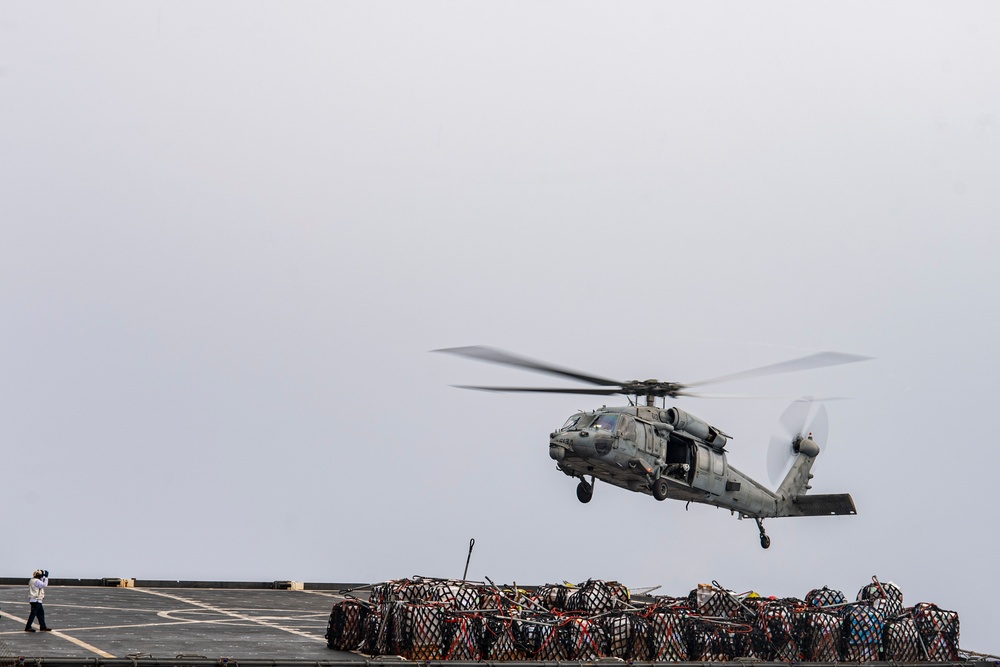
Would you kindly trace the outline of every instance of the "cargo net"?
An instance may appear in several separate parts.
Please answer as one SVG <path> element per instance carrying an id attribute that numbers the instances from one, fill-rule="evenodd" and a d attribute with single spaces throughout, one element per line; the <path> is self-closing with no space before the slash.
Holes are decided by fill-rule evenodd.
<path id="1" fill-rule="evenodd" d="M 417 577 L 372 585 L 368 597 L 350 597 L 332 607 L 326 637 L 329 648 L 374 656 L 395 654 L 412 661 L 591 661 L 609 657 L 629 662 L 661 662 L 750 660 L 792 662 L 954 661 L 959 659 L 959 615 L 925 602 L 905 609 L 899 587 L 874 580 L 859 591 L 857 602 L 848 602 L 841 592 L 825 587 L 808 592 L 805 599 L 764 597 L 752 592 L 739 594 L 716 585 L 701 584 L 684 597 L 634 596 L 619 582 L 592 579 L 577 585 L 548 584 L 532 590 Z"/>
<path id="2" fill-rule="evenodd" d="M 840 647 L 842 623 L 841 618 L 837 613 L 817 610 L 808 608 L 799 612 L 796 627 L 796 636 L 802 656 L 802 660 L 808 662 L 833 662 L 840 660 Z"/>
<path id="3" fill-rule="evenodd" d="M 939 609 L 936 605 L 927 603 L 920 603 L 913 608 L 912 615 L 927 660 L 934 661 L 953 661 L 958 659 L 959 645 L 959 620 L 957 612 Z"/>
<path id="4" fill-rule="evenodd" d="M 878 609 L 865 603 L 853 606 L 846 610 L 843 619 L 842 644 L 842 656 L 845 661 L 858 662 L 869 662 L 879 660 L 885 619 L 884 614 Z"/>
<path id="5" fill-rule="evenodd" d="M 923 656 L 921 648 L 921 640 L 914 619 L 908 615 L 888 621 L 885 625 L 883 636 L 883 657 L 885 661 L 908 662 L 914 662 L 920 660 Z"/>
<path id="6" fill-rule="evenodd" d="M 501 618 L 494 616 L 484 616 L 479 621 L 479 628 L 481 639 L 481 651 L 483 660 L 492 661 L 521 661 L 526 658 L 526 654 L 516 633 L 519 628 L 511 618 Z"/>
<path id="7" fill-rule="evenodd" d="M 650 649 L 648 641 L 649 634 L 648 621 L 637 614 L 629 612 L 616 612 L 600 618 L 606 640 L 606 650 L 605 655 L 628 661 L 650 661 Z"/>
<path id="8" fill-rule="evenodd" d="M 795 629 L 798 613 L 802 606 L 802 602 L 795 600 L 772 601 L 761 606 L 758 610 L 754 625 L 759 632 L 757 636 L 757 657 L 770 661 L 797 662 L 802 660 L 798 638 L 795 633 Z"/>
<path id="9" fill-rule="evenodd" d="M 892 582 L 881 583 L 876 579 L 871 583 L 858 590 L 857 601 L 868 601 L 888 618 L 892 618 L 902 613 L 904 609 L 902 591 Z"/>
<path id="10" fill-rule="evenodd" d="M 371 606 L 357 600 L 348 600 L 334 606 L 327 627 L 326 637 L 329 648 L 344 651 L 356 651 L 362 648 L 366 633 L 366 622 L 371 612 Z"/>
<path id="11" fill-rule="evenodd" d="M 840 591 L 824 586 L 823 588 L 811 590 L 806 596 L 805 601 L 807 605 L 818 607 L 823 607 L 839 605 L 843 605 L 846 601 L 844 594 Z"/>
<path id="12" fill-rule="evenodd" d="M 673 607 L 667 610 L 656 610 L 646 615 L 646 645 L 648 653 L 648 660 L 656 662 L 671 661 L 687 661 L 688 657 L 686 633 L 689 611 L 678 607 Z"/>

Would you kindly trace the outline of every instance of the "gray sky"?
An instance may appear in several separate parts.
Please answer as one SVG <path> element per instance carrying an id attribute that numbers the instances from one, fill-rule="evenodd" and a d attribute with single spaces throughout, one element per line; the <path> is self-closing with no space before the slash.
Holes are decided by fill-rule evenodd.
<path id="1" fill-rule="evenodd" d="M 411 575 L 461 576 L 469 537 L 477 538 L 469 576 L 530 583 L 603 577 L 678 594 L 713 578 L 736 590 L 800 596 L 824 583 L 853 595 L 873 574 L 901 585 L 907 604 L 929 600 L 961 613 L 963 647 L 996 652 L 996 410 L 1000 139 L 1000 10 L 996 3 L 6 3 L 0 4 L 0 432 L 4 454 L 5 535 L 19 544 L 2 560 L 8 576 L 45 566 L 58 576 L 223 579 L 380 580 Z M 586 507 L 547 455 L 547 434 L 576 409 L 600 407 L 601 397 L 494 395 L 453 389 L 449 384 L 552 384 L 549 378 L 426 352 L 432 348 L 484 343 L 603 376 L 695 381 L 830 348 L 877 357 L 874 362 L 720 386 L 720 391 L 854 396 L 829 405 L 831 443 L 815 465 L 815 493 L 852 492 L 859 516 L 769 521 L 772 549 L 760 550 L 754 525 L 709 507 L 664 503 L 599 484 Z M 679 404 L 732 435 L 730 462 L 766 482 L 766 442 L 787 401 L 687 401 Z"/>

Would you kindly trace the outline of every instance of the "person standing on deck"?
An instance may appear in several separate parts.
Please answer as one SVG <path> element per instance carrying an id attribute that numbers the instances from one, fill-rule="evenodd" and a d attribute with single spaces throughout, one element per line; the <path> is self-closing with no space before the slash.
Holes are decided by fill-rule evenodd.
<path id="1" fill-rule="evenodd" d="M 25 629 L 26 632 L 36 632 L 32 627 L 34 619 L 37 617 L 41 631 L 52 631 L 46 624 L 44 614 L 43 601 L 46 588 L 48 584 L 48 571 L 39 569 L 34 572 L 32 577 L 29 582 L 29 599 L 31 608 Z"/>

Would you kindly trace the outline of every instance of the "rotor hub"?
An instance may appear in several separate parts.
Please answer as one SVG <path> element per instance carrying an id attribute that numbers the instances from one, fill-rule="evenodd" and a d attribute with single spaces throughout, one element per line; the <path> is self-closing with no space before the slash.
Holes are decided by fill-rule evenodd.
<path id="1" fill-rule="evenodd" d="M 621 386 L 621 393 L 638 396 L 673 397 L 677 397 L 684 388 L 684 384 L 662 381 L 655 379 L 640 380 L 625 382 Z"/>

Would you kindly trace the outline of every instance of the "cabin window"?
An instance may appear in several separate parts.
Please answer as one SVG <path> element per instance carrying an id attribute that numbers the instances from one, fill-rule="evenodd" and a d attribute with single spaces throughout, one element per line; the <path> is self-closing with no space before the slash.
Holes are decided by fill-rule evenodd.
<path id="1" fill-rule="evenodd" d="M 721 454 L 712 452 L 713 466 L 713 471 L 715 475 L 720 476 L 724 475 L 724 460 Z"/>
<path id="2" fill-rule="evenodd" d="M 600 414 L 593 424 L 593 429 L 606 430 L 612 433 L 617 425 L 618 415 L 614 414 Z"/>

